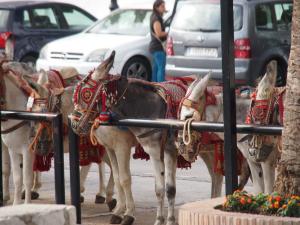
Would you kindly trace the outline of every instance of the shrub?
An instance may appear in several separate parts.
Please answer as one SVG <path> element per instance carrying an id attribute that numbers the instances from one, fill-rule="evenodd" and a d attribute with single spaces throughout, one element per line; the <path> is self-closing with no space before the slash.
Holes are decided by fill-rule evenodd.
<path id="1" fill-rule="evenodd" d="M 227 211 L 241 212 L 248 213 L 252 213 L 268 215 L 286 216 L 295 217 L 300 217 L 300 196 L 291 195 L 283 196 L 276 192 L 269 195 L 261 193 L 255 196 L 250 194 L 245 191 L 241 191 L 237 190 L 232 195 L 228 195 L 222 207 L 222 210 Z"/>

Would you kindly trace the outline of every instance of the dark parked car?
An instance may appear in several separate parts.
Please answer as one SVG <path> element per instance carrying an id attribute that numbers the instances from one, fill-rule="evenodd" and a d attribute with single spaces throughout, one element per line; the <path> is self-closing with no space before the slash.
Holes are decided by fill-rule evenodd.
<path id="1" fill-rule="evenodd" d="M 292 0 L 233 0 L 234 33 L 234 48 L 235 64 L 236 82 L 251 84 L 255 83 L 256 78 L 264 73 L 266 66 L 272 59 L 278 61 L 278 74 L 277 85 L 284 85 L 286 80 L 287 65 L 290 48 L 290 43 L 292 11 Z M 170 26 L 169 37 L 167 45 L 167 64 L 166 68 L 167 74 L 175 76 L 180 76 L 192 74 L 204 75 L 210 70 L 214 79 L 222 79 L 221 35 L 220 0 L 213 1 L 209 0 L 186 0 L 178 2 L 174 18 Z"/>
<path id="2" fill-rule="evenodd" d="M 6 51 L 9 55 L 13 54 L 13 59 L 19 61 L 35 64 L 36 60 L 38 57 L 40 49 L 47 43 L 55 39 L 80 32 L 97 20 L 94 16 L 76 6 L 70 4 L 55 2 L 20 1 L 8 1 L 6 2 L 0 2 L 0 52 Z"/>

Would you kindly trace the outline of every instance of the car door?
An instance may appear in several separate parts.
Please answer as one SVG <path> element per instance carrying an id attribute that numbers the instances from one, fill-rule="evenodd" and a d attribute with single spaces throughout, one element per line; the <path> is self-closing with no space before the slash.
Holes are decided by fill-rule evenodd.
<path id="1" fill-rule="evenodd" d="M 45 5 L 39 5 L 32 7 L 27 7 L 19 9 L 16 13 L 18 24 L 18 33 L 15 38 L 16 38 L 16 44 L 15 49 L 19 50 L 15 52 L 17 60 L 21 60 L 29 54 L 37 57 L 40 49 L 47 43 L 62 36 L 61 29 L 61 25 L 54 10 L 53 5 L 49 4 Z"/>

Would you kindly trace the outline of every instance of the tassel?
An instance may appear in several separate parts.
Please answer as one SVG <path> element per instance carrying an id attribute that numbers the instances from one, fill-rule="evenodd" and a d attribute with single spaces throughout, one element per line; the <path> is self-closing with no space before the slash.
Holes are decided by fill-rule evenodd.
<path id="1" fill-rule="evenodd" d="M 33 171 L 38 171 L 40 172 L 49 171 L 51 167 L 51 163 L 53 156 L 54 158 L 54 153 L 52 152 L 44 156 L 36 154 L 35 154 L 33 166 Z"/>
<path id="2" fill-rule="evenodd" d="M 135 147 L 135 153 L 133 155 L 133 159 L 140 159 L 148 161 L 150 158 L 150 156 L 144 151 L 143 147 L 139 144 Z"/>

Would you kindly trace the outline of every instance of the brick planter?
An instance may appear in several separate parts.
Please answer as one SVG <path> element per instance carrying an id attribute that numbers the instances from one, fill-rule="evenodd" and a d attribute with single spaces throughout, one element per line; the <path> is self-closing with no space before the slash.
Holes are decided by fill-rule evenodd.
<path id="1" fill-rule="evenodd" d="M 179 225 L 300 225 L 300 218 L 282 217 L 272 216 L 268 216 L 253 214 L 226 212 L 220 210 L 214 209 L 214 207 L 221 204 L 226 200 L 223 197 L 201 201 L 189 203 L 184 205 L 179 208 Z"/>

